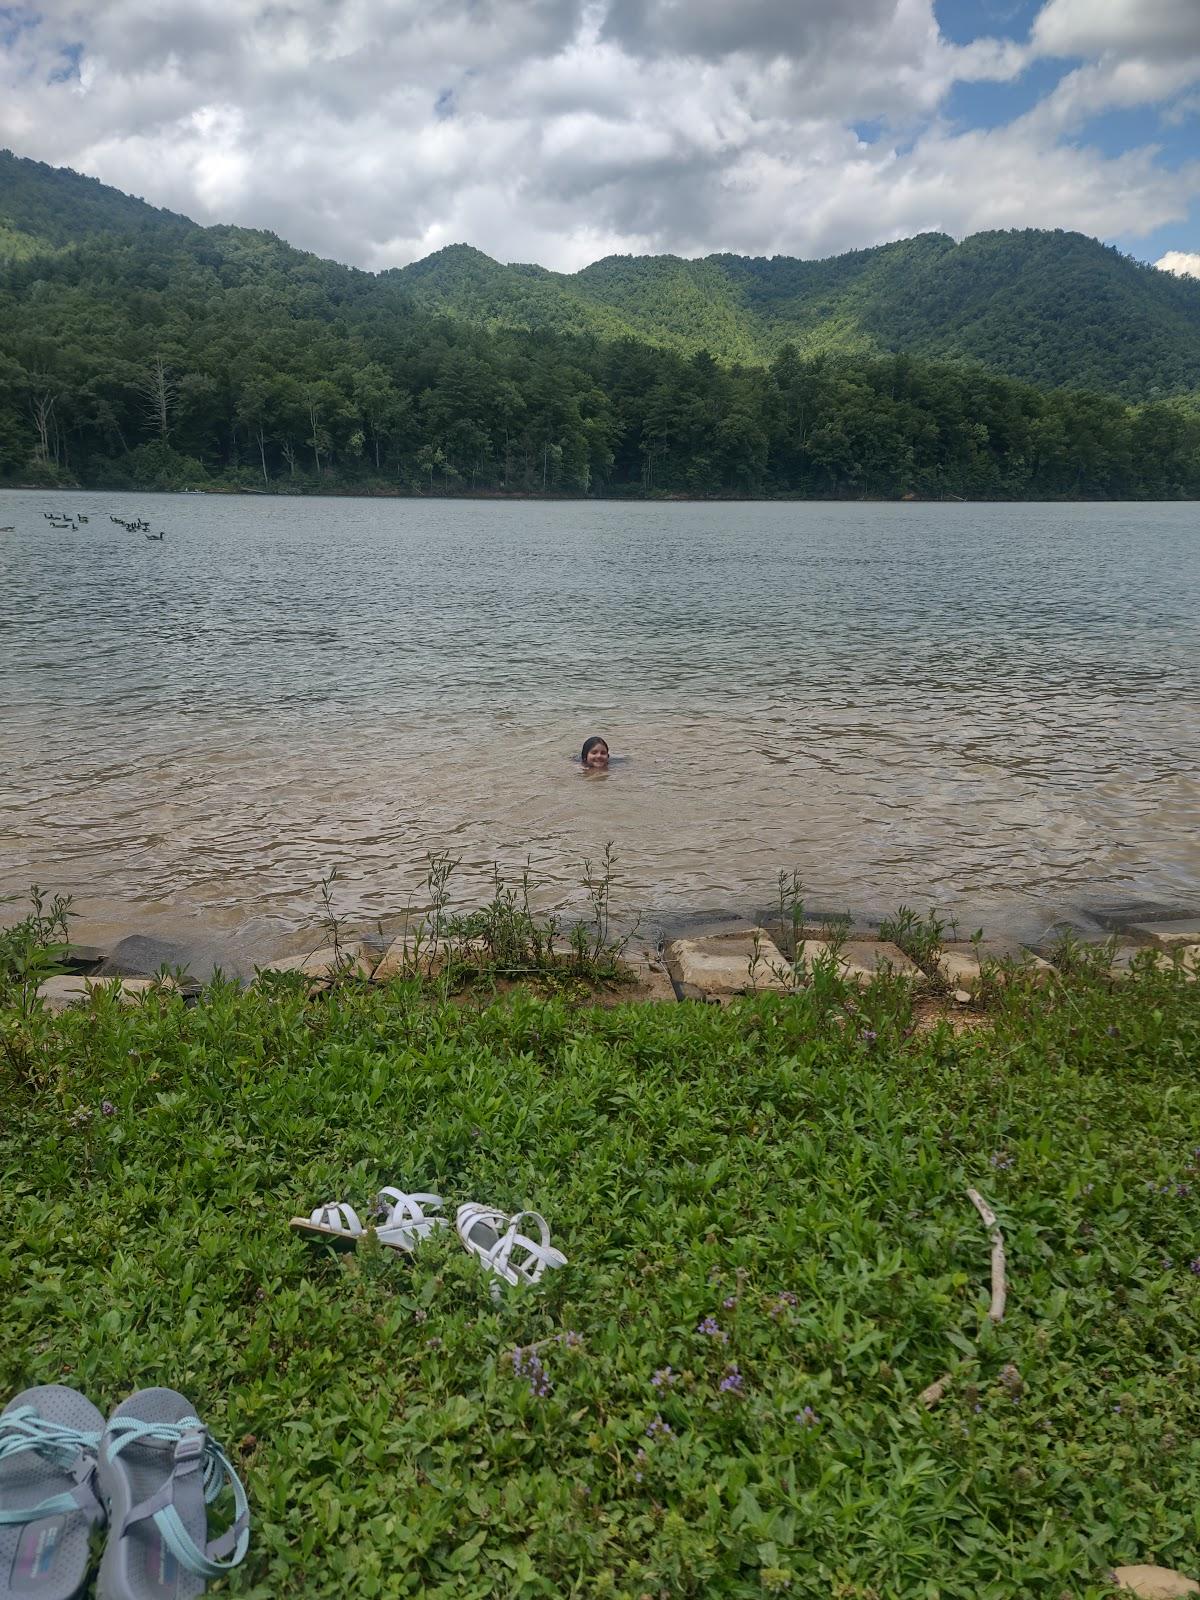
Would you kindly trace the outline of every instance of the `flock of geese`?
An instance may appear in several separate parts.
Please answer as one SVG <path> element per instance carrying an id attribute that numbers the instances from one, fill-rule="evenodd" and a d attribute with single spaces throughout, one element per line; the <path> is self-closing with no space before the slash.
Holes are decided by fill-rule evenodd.
<path id="1" fill-rule="evenodd" d="M 89 524 L 89 518 L 86 514 L 58 513 L 44 512 L 43 517 L 57 531 L 78 531 L 80 526 Z M 132 533 L 141 532 L 150 543 L 165 540 L 165 531 L 150 532 L 150 523 L 143 519 L 126 520 L 118 516 L 110 515 L 110 522 Z M 0 534 L 15 532 L 15 525 L 0 526 Z"/>

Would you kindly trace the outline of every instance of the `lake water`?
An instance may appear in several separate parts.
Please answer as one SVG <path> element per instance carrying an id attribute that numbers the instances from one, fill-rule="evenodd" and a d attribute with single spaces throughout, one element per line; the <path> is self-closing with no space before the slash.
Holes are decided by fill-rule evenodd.
<path id="1" fill-rule="evenodd" d="M 958 911 L 970 923 L 1033 935 L 1066 913 L 1145 902 L 1200 905 L 1200 539 L 1194 506 L 504 503 L 0 492 L 0 623 L 0 894 L 36 882 L 74 892 L 93 914 L 155 924 L 191 918 L 265 942 L 312 922 L 321 873 L 336 865 L 339 908 L 360 919 L 418 902 L 427 854 L 447 848 L 460 858 L 458 898 L 480 899 L 495 861 L 511 872 L 531 857 L 538 905 L 580 909 L 579 859 L 616 842 L 619 912 L 744 914 L 771 903 L 779 870 L 799 870 L 811 904 L 879 915 L 903 902 Z M 602 779 L 586 779 L 569 758 L 593 731 L 626 758 Z M 62 508 L 91 517 L 77 532 L 54 532 L 42 512 Z M 112 524 L 110 512 L 167 530 L 160 544 Z"/>

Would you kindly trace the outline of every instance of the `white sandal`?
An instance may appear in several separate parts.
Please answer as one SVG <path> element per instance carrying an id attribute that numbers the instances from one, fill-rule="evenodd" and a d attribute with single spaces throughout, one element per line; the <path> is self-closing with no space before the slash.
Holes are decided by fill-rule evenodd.
<path id="1" fill-rule="evenodd" d="M 438 1195 L 426 1193 L 407 1194 L 392 1185 L 379 1190 L 372 1213 L 382 1219 L 374 1229 L 378 1241 L 388 1247 L 411 1252 L 434 1228 L 448 1226 L 448 1219 L 440 1216 L 425 1216 L 421 1206 L 440 1209 L 444 1203 Z M 295 1231 L 354 1244 L 368 1232 L 369 1225 L 364 1224 L 352 1206 L 345 1202 L 331 1202 L 317 1208 L 307 1217 L 293 1217 L 288 1225 Z"/>
<path id="2" fill-rule="evenodd" d="M 550 1245 L 550 1230 L 544 1218 L 538 1212 L 524 1211 L 510 1216 L 494 1208 L 475 1203 L 466 1203 L 457 1208 L 456 1228 L 464 1248 L 479 1259 L 485 1269 L 513 1285 L 522 1282 L 533 1284 L 539 1281 L 546 1269 L 566 1266 L 566 1255 Z M 521 1222 L 528 1218 L 536 1223 L 541 1236 L 539 1243 L 519 1230 Z"/>
<path id="3" fill-rule="evenodd" d="M 363 1235 L 366 1229 L 352 1206 L 344 1202 L 330 1202 L 317 1208 L 307 1217 L 293 1217 L 288 1225 L 295 1231 L 316 1234 L 324 1237 L 352 1242 Z"/>
<path id="4" fill-rule="evenodd" d="M 374 1213 L 384 1219 L 376 1224 L 376 1236 L 383 1245 L 409 1252 L 415 1250 L 417 1244 L 437 1228 L 449 1226 L 448 1219 L 443 1216 L 425 1216 L 422 1206 L 439 1211 L 444 1203 L 439 1195 L 428 1193 L 406 1193 L 393 1186 L 381 1188 L 375 1200 Z"/>

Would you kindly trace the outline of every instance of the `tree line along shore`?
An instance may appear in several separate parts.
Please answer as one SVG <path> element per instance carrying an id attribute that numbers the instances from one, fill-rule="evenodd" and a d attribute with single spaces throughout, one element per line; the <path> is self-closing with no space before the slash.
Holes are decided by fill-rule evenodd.
<path id="1" fill-rule="evenodd" d="M 419 309 L 401 286 L 306 258 L 306 270 L 281 268 L 259 236 L 195 229 L 174 235 L 95 238 L 60 254 L 12 263 L 0 273 L 0 483 L 62 487 L 389 493 L 963 499 L 1190 498 L 1200 494 L 1200 415 L 1187 395 L 1142 399 L 1033 385 L 975 365 L 897 355 L 813 354 L 785 344 L 765 366 L 722 363 L 704 350 L 689 354 L 635 339 L 481 326 Z"/>

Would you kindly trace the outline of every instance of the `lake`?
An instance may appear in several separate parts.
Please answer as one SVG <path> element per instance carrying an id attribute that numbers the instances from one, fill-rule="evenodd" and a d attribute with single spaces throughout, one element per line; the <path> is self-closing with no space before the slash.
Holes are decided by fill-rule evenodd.
<path id="1" fill-rule="evenodd" d="M 613 908 L 670 923 L 691 913 L 744 915 L 772 903 L 778 871 L 799 871 L 811 906 L 879 916 L 904 903 L 959 912 L 964 924 L 1033 937 L 1061 917 L 1150 902 L 1182 910 L 1200 905 L 1200 539 L 1193 505 L 652 504 L 178 496 L 0 491 L 0 621 L 0 894 L 36 882 L 73 892 L 92 914 L 154 927 L 195 920 L 265 945 L 313 921 L 322 872 L 337 866 L 336 905 L 358 920 L 418 903 L 429 852 L 460 856 L 457 898 L 479 900 L 496 862 L 512 873 L 529 857 L 538 906 L 582 909 L 579 862 L 614 840 L 619 867 Z M 571 758 L 594 731 L 622 758 L 604 778 L 585 778 Z M 52 530 L 42 513 L 62 509 L 90 516 L 77 532 Z M 167 531 L 159 544 L 112 524 L 110 513 Z"/>

